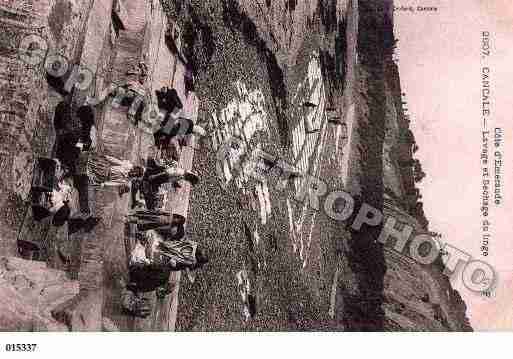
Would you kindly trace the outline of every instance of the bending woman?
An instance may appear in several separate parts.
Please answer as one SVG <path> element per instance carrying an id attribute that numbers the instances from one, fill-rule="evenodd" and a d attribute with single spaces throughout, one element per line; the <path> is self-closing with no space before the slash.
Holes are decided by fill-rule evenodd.
<path id="1" fill-rule="evenodd" d="M 122 293 L 122 306 L 125 313 L 137 317 L 146 317 L 151 313 L 152 309 L 148 300 L 141 295 L 144 293 L 157 291 L 157 297 L 162 298 L 171 292 L 169 285 L 169 279 L 171 272 L 183 270 L 194 270 L 202 268 L 208 262 L 208 258 L 204 255 L 198 247 L 197 243 L 189 240 L 177 241 L 165 241 L 156 231 L 147 231 L 141 240 L 136 242 L 134 249 L 132 250 L 129 262 L 129 281 Z"/>
<path id="2" fill-rule="evenodd" d="M 82 168 L 81 175 L 77 176 L 78 183 L 75 184 L 79 191 L 79 199 L 81 216 L 89 217 L 91 212 L 89 205 L 89 186 L 106 187 L 118 187 L 120 196 L 130 190 L 131 181 L 138 178 L 142 178 L 144 171 L 143 167 L 133 165 L 130 161 L 118 159 L 112 156 L 100 154 L 96 152 L 82 152 L 83 157 L 81 161 L 86 161 Z"/>
<path id="3" fill-rule="evenodd" d="M 148 210 L 153 210 L 156 208 L 157 204 L 156 196 L 161 185 L 165 183 L 174 183 L 183 179 L 189 182 L 193 185 L 197 184 L 199 181 L 199 177 L 191 171 L 187 171 L 178 166 L 178 162 L 172 160 L 167 162 L 165 165 L 160 165 L 153 159 L 148 159 L 146 169 L 140 185 L 140 189 L 142 193 Z"/>

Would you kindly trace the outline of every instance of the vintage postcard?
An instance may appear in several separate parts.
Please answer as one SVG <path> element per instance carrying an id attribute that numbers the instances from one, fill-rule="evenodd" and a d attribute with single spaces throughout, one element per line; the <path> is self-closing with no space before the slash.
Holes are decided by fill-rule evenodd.
<path id="1" fill-rule="evenodd" d="M 512 163 L 513 3 L 504 0 L 0 0 L 0 330 L 8 332 L 298 332 L 456 332 L 513 330 L 513 294 Z M 11 341 L 1 351 L 37 351 L 37 345 Z"/>

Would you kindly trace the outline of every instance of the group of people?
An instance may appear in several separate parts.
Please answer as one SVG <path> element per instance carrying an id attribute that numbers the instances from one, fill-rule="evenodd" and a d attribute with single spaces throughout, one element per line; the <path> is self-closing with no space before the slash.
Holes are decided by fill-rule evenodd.
<path id="1" fill-rule="evenodd" d="M 189 134 L 204 135 L 206 130 L 181 116 L 183 105 L 175 89 L 163 88 L 156 92 L 157 103 L 163 117 L 159 127 L 154 133 L 157 158 L 147 158 L 145 165 L 135 165 L 131 161 L 110 156 L 97 151 L 96 138 L 95 108 L 110 98 L 117 98 L 120 105 L 132 108 L 139 95 L 149 97 L 144 85 L 148 71 L 143 64 L 139 64 L 135 80 L 130 80 L 121 87 L 110 87 L 95 100 L 89 98 L 81 105 L 76 104 L 73 94 L 67 94 L 55 110 L 54 124 L 56 135 L 55 161 L 60 169 L 50 194 L 50 211 L 54 216 L 52 223 L 58 227 L 67 222 L 70 233 L 83 229 L 90 232 L 102 219 L 93 215 L 90 204 L 90 188 L 116 188 L 120 197 L 130 192 L 130 209 L 126 219 L 127 224 L 133 224 L 135 241 L 129 259 L 128 283 L 123 293 L 123 307 L 125 312 L 131 315 L 143 317 L 150 313 L 142 294 L 149 291 L 156 291 L 161 296 L 169 293 L 168 282 L 171 271 L 196 270 L 209 261 L 196 242 L 186 239 L 184 228 L 185 220 L 183 216 L 164 211 L 158 199 L 163 184 L 168 183 L 179 188 L 182 180 L 196 186 L 200 179 L 194 172 L 183 169 L 178 164 L 184 137 Z M 72 216 L 69 204 L 73 187 L 78 190 L 79 212 Z M 136 126 L 143 111 L 137 109 L 135 118 L 130 118 Z M 148 103 L 142 100 L 142 107 Z M 120 94 L 125 97 L 120 100 Z"/>

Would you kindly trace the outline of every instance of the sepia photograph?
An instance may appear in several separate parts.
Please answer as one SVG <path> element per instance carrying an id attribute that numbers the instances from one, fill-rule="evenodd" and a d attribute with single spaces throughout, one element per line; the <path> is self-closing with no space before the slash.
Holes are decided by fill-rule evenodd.
<path id="1" fill-rule="evenodd" d="M 331 338 L 331 346 L 356 341 L 364 348 L 375 333 L 392 332 L 400 343 L 408 333 L 428 332 L 418 339 L 433 340 L 433 332 L 475 332 L 467 339 L 479 343 L 479 332 L 513 332 L 513 246 L 510 139 L 513 130 L 511 93 L 513 53 L 513 2 L 500 0 L 0 0 L 0 332 L 0 352 L 33 352 L 36 356 L 50 337 L 37 334 L 52 331 L 61 341 L 76 340 L 84 351 L 93 349 L 96 338 L 125 345 L 136 338 L 185 347 L 184 356 L 201 349 L 212 331 L 222 336 L 208 338 L 220 347 L 252 336 L 254 350 L 279 337 L 297 343 Z M 179 355 L 149 343 L 156 355 Z M 135 345 L 123 355 L 146 355 Z M 186 342 L 177 332 L 195 333 Z M 355 337 L 348 332 L 374 332 Z"/>

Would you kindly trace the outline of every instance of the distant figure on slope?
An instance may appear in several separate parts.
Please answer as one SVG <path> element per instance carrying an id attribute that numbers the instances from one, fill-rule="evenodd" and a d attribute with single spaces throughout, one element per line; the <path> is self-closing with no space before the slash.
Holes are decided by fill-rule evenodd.
<path id="1" fill-rule="evenodd" d="M 190 92 L 194 92 L 195 90 L 195 82 L 194 73 L 191 67 L 187 67 L 185 71 L 184 78 L 184 87 L 187 95 Z"/>

